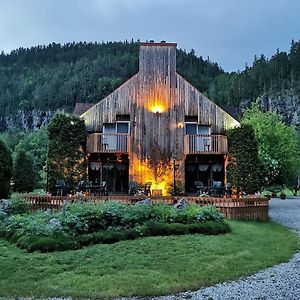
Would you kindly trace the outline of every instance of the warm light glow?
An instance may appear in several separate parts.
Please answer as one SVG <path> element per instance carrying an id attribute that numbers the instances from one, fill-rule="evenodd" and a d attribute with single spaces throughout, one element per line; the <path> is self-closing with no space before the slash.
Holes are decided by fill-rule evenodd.
<path id="1" fill-rule="evenodd" d="M 150 111 L 154 113 L 162 113 L 166 111 L 166 108 L 161 104 L 152 104 L 154 105 L 150 106 Z"/>
<path id="2" fill-rule="evenodd" d="M 173 173 L 172 168 L 167 168 L 167 165 L 166 168 L 166 172 L 160 177 L 155 179 L 154 172 L 147 164 L 147 161 L 141 161 L 135 157 L 136 158 L 132 160 L 133 166 L 133 172 L 131 175 L 132 179 L 142 185 L 143 185 L 147 182 L 151 182 L 152 183 L 151 188 L 151 194 L 153 194 L 153 189 L 163 190 L 162 191 L 162 195 L 164 196 L 168 195 L 168 191 L 173 183 Z M 171 161 L 170 164 L 171 166 Z"/>

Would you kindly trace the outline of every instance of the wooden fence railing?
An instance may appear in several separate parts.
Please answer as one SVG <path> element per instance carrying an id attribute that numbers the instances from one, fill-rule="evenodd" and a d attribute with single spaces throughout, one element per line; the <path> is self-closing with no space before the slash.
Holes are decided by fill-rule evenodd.
<path id="1" fill-rule="evenodd" d="M 201 134 L 203 135 L 186 135 L 184 139 L 184 144 L 185 154 L 227 154 L 228 152 L 227 141 L 227 136 L 215 134 L 209 135 L 205 135 Z"/>
<path id="2" fill-rule="evenodd" d="M 87 140 L 86 149 L 87 153 L 112 153 L 117 152 L 124 153 L 128 153 L 129 145 L 129 135 L 124 133 L 117 133 L 113 134 L 113 133 L 109 134 L 103 133 L 92 133 L 94 134 L 90 134 L 87 136 Z"/>
<path id="3" fill-rule="evenodd" d="M 267 198 L 247 198 L 233 199 L 229 198 L 199 197 L 184 197 L 189 203 L 194 203 L 202 206 L 209 205 L 213 205 L 221 210 L 221 211 L 227 219 L 254 220 L 268 220 L 268 212 L 269 202 Z M 22 198 L 31 205 L 33 210 L 59 209 L 61 205 L 67 202 L 73 202 L 84 201 L 96 204 L 111 201 L 116 201 L 128 204 L 133 204 L 141 200 L 145 199 L 145 196 L 93 196 L 83 197 L 45 196 L 25 196 Z M 153 203 L 163 202 L 169 204 L 176 204 L 182 197 L 159 197 L 151 197 Z"/>

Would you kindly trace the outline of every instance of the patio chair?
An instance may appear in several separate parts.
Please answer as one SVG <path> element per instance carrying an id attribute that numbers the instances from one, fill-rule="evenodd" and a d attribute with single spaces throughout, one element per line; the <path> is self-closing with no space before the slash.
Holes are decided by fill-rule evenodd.
<path id="1" fill-rule="evenodd" d="M 108 194 L 107 189 L 107 185 L 105 181 L 101 181 L 99 184 L 99 193 L 100 195 L 104 195 L 107 196 Z"/>
<path id="2" fill-rule="evenodd" d="M 138 187 L 139 189 L 138 183 L 137 183 L 133 181 L 131 182 L 129 182 L 129 190 L 128 192 L 130 196 L 133 196 L 137 194 L 138 192 Z"/>
<path id="3" fill-rule="evenodd" d="M 57 191 L 56 190 L 56 195 L 59 196 L 63 196 L 67 194 L 67 188 L 65 183 L 64 180 L 57 180 L 55 187 Z"/>
<path id="4" fill-rule="evenodd" d="M 147 196 L 151 196 L 151 188 L 152 182 L 146 182 L 145 185 L 144 190 L 144 194 Z"/>
<path id="5" fill-rule="evenodd" d="M 196 195 L 199 196 L 202 194 L 203 194 L 204 188 L 203 183 L 200 181 L 195 181 L 194 185 L 196 190 Z"/>

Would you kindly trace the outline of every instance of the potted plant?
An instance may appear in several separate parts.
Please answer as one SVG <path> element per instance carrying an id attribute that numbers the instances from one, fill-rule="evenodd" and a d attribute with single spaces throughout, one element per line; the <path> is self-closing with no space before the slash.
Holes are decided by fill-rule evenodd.
<path id="1" fill-rule="evenodd" d="M 265 194 L 264 197 L 266 197 L 269 201 L 271 198 L 271 194 Z"/>
<path id="2" fill-rule="evenodd" d="M 283 187 L 279 185 L 273 185 L 271 186 L 267 189 L 271 192 L 271 196 L 272 198 L 277 197 L 277 192 L 278 194 L 281 190 L 282 192 Z"/>
<path id="3" fill-rule="evenodd" d="M 280 197 L 282 200 L 286 199 L 286 194 L 282 191 L 281 190 Z"/>

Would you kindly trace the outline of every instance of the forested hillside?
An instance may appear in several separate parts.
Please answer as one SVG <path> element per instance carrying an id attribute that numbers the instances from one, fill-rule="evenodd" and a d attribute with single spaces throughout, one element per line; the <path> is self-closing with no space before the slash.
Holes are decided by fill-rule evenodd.
<path id="1" fill-rule="evenodd" d="M 21 48 L 13 51 L 9 54 L 1 53 L 0 58 L 0 117 L 20 110 L 25 111 L 35 109 L 50 110 L 63 109 L 67 111 L 72 111 L 76 102 L 97 102 L 138 71 L 138 42 L 87 43 L 70 43 L 63 45 L 53 43 L 47 46 L 39 46 L 28 49 Z M 194 51 L 188 52 L 177 50 L 177 71 L 184 76 L 203 92 L 208 92 L 209 85 L 217 75 L 223 74 L 222 69 L 216 64 L 195 56 Z"/>
<path id="2" fill-rule="evenodd" d="M 76 102 L 89 102 L 96 103 L 138 71 L 138 42 L 130 42 L 89 43 L 81 42 L 62 45 L 53 43 L 47 46 L 39 46 L 28 49 L 21 48 L 13 51 L 9 54 L 0 53 L 0 131 L 17 128 L 35 129 L 48 122 L 54 110 L 61 109 L 72 112 Z M 196 87 L 217 103 L 235 108 L 238 113 L 257 99 L 262 109 L 280 113 L 286 122 L 300 126 L 300 42 L 292 41 L 288 52 L 277 51 L 269 60 L 263 55 L 255 57 L 252 67 L 245 66 L 245 70 L 231 73 L 224 72 L 217 64 L 196 56 L 194 50 L 189 51 L 177 50 L 177 70 Z"/>
<path id="3" fill-rule="evenodd" d="M 299 96 L 300 92 L 300 42 L 292 41 L 289 52 L 282 52 L 278 50 L 269 60 L 263 54 L 259 57 L 255 56 L 252 67 L 246 66 L 244 71 L 241 72 L 225 73 L 215 78 L 215 80 L 210 84 L 209 91 L 209 96 L 213 99 L 220 103 L 226 104 L 230 106 L 241 107 L 242 101 L 252 101 L 258 97 L 263 96 L 272 97 L 280 95 L 284 97 L 287 93 L 287 90 L 292 90 L 292 96 Z M 265 109 L 271 109 L 269 106 Z"/>

